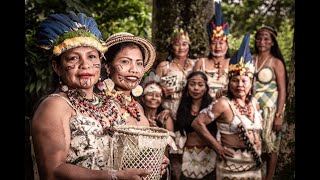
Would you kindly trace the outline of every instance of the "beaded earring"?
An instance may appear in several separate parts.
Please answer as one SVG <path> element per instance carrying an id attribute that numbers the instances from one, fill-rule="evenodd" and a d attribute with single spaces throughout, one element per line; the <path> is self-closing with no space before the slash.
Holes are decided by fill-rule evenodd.
<path id="1" fill-rule="evenodd" d="M 68 86 L 64 84 L 63 83 L 60 78 L 60 77 L 59 75 L 59 80 L 60 90 L 63 92 L 67 92 L 68 90 Z"/>
<path id="2" fill-rule="evenodd" d="M 101 77 L 100 76 L 99 81 L 97 84 L 97 88 L 101 91 L 104 91 L 106 88 L 106 84 L 105 86 L 104 82 L 101 81 Z"/>

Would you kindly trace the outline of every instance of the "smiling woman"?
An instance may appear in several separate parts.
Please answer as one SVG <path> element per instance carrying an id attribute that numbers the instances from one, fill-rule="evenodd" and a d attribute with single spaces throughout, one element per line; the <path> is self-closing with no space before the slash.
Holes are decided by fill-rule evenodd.
<path id="1" fill-rule="evenodd" d="M 131 34 L 126 32 L 121 32 L 112 35 L 105 41 L 105 45 L 108 49 L 106 53 L 104 54 L 106 61 L 105 65 L 107 77 L 101 84 L 100 89 L 104 91 L 106 96 L 105 98 L 111 101 L 115 102 L 118 111 L 125 125 L 140 126 L 150 126 L 148 119 L 145 117 L 143 107 L 133 98 L 141 95 L 143 91 L 142 87 L 139 84 L 143 77 L 144 73 L 148 72 L 154 61 L 156 56 L 155 49 L 149 40 Z M 162 174 L 164 174 L 166 168 L 170 160 L 165 156 L 163 156 L 163 163 L 161 167 Z"/>
<path id="2" fill-rule="evenodd" d="M 149 126 L 148 121 L 144 115 L 143 109 L 139 103 L 131 96 L 139 96 L 142 94 L 143 90 L 139 84 L 143 77 L 144 73 L 148 71 L 152 65 L 155 59 L 155 50 L 152 44 L 148 40 L 141 37 L 138 37 L 126 32 L 120 32 L 122 33 L 117 33 L 111 36 L 106 40 L 105 44 L 108 50 L 105 54 L 106 63 L 105 65 L 107 78 L 104 82 L 105 86 L 102 86 L 108 99 L 113 99 L 119 105 L 121 114 L 126 124 L 135 125 L 140 125 Z"/>

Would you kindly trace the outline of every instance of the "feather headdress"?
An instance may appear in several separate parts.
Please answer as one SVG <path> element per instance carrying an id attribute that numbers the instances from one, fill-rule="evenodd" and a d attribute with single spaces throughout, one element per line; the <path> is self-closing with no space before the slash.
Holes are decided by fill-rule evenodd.
<path id="1" fill-rule="evenodd" d="M 190 39 L 187 31 L 185 31 L 181 28 L 175 28 L 171 36 L 170 40 L 170 44 L 172 44 L 177 41 L 184 41 L 190 44 Z"/>
<path id="2" fill-rule="evenodd" d="M 211 20 L 208 24 L 208 34 L 211 41 L 215 40 L 217 38 L 222 38 L 222 40 L 226 41 L 228 40 L 229 28 L 228 22 L 227 22 L 224 20 L 221 8 L 221 1 L 219 0 L 215 0 L 215 13 Z"/>
<path id="3" fill-rule="evenodd" d="M 58 14 L 51 14 L 48 18 L 41 22 L 35 36 L 38 44 L 41 48 L 48 50 L 52 49 L 55 56 L 58 56 L 62 53 L 72 48 L 83 46 L 87 46 L 92 47 L 96 49 L 102 53 L 105 52 L 106 48 L 102 46 L 101 42 L 102 36 L 100 31 L 95 21 L 92 17 L 87 17 L 85 14 L 81 13 L 76 14 L 71 10 L 68 15 L 62 13 Z"/>
<path id="4" fill-rule="evenodd" d="M 229 69 L 228 73 L 229 77 L 235 76 L 238 75 L 244 75 L 248 76 L 252 78 L 253 76 L 254 70 L 254 66 L 252 62 L 252 56 L 250 52 L 249 41 L 250 43 L 250 33 L 249 33 L 244 36 L 244 37 L 241 45 L 238 51 L 236 51 L 232 57 L 231 57 L 229 65 Z"/>

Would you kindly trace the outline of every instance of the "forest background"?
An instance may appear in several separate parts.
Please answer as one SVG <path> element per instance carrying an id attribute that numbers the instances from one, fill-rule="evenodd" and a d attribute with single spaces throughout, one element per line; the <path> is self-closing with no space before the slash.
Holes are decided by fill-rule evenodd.
<path id="1" fill-rule="evenodd" d="M 212 17 L 214 13 L 214 5 L 213 0 L 25 0 L 25 117 L 24 121 L 25 125 L 25 179 L 33 179 L 32 160 L 30 154 L 30 125 L 32 110 L 39 98 L 46 94 L 49 85 L 52 72 L 51 63 L 49 63 L 50 53 L 36 46 L 34 39 L 35 30 L 41 21 L 51 13 L 66 13 L 71 10 L 77 13 L 81 12 L 96 19 L 98 25 L 105 39 L 114 33 L 124 31 L 150 39 L 156 47 L 157 53 L 157 58 L 153 68 L 166 57 L 168 44 L 168 39 L 175 27 L 184 27 L 189 33 L 190 39 L 192 40 L 190 57 L 195 58 L 206 56 L 209 51 L 207 29 L 206 25 Z M 288 96 L 285 115 L 285 126 L 283 136 L 282 145 L 279 157 L 279 163 L 276 173 L 276 179 L 295 179 L 295 112 L 295 48 L 294 44 L 295 16 L 295 0 L 222 0 L 222 9 L 224 17 L 229 23 L 230 27 L 229 47 L 231 55 L 240 46 L 244 33 L 251 32 L 251 40 L 250 45 L 252 53 L 254 53 L 254 38 L 255 30 L 263 25 L 269 25 L 274 27 L 278 33 L 278 43 L 285 59 L 289 77 Z"/>

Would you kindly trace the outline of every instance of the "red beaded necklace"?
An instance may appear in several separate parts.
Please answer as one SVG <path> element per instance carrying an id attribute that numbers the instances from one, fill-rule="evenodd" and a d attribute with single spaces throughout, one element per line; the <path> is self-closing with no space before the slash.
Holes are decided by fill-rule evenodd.
<path id="1" fill-rule="evenodd" d="M 251 110 L 250 103 L 245 103 L 244 107 L 243 105 L 242 107 L 237 100 L 234 100 L 233 102 L 236 108 L 237 109 L 238 109 L 241 115 L 244 115 L 250 119 L 251 119 Z"/>
<path id="2" fill-rule="evenodd" d="M 218 73 L 217 80 L 219 80 L 222 74 L 221 73 L 222 65 L 221 61 L 226 60 L 224 59 L 220 61 L 216 62 L 215 59 L 213 59 L 214 65 L 215 68 L 219 70 L 218 71 L 217 75 Z"/>
<path id="3" fill-rule="evenodd" d="M 134 100 L 135 99 L 131 97 L 127 97 L 123 92 L 119 91 L 114 91 L 111 93 L 110 94 L 113 98 L 114 96 L 115 102 L 119 104 L 121 108 L 125 109 L 130 115 L 131 116 L 139 121 L 140 121 L 140 114 L 138 106 L 138 102 Z"/>

